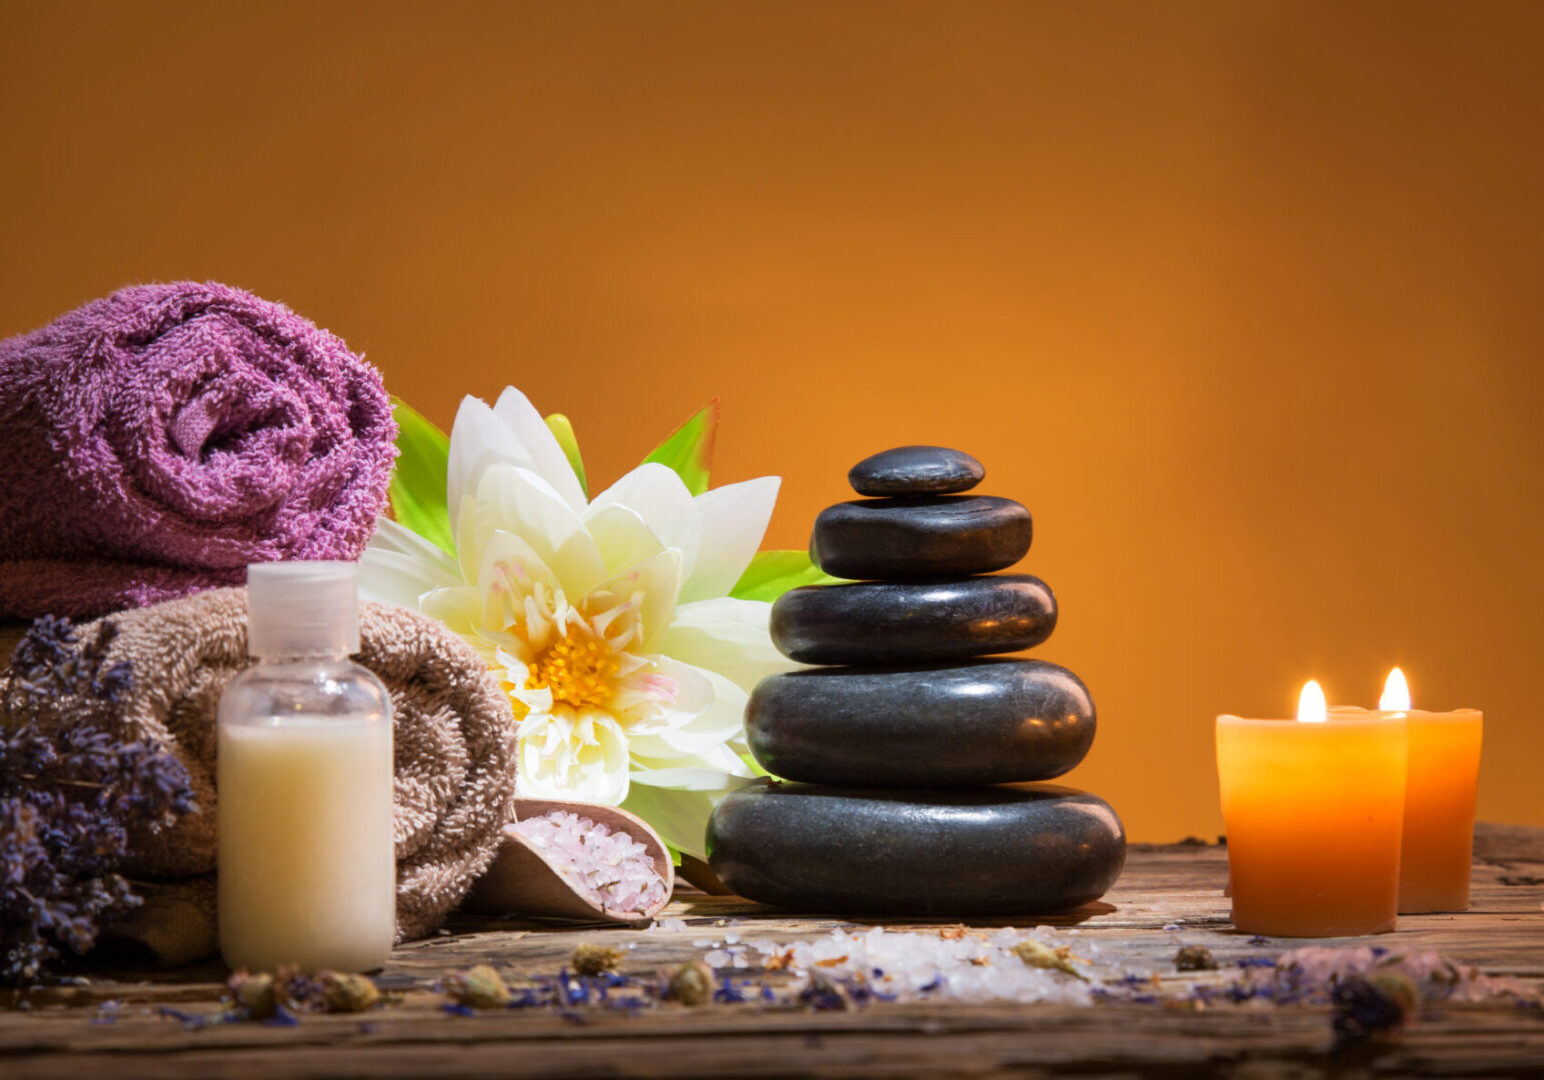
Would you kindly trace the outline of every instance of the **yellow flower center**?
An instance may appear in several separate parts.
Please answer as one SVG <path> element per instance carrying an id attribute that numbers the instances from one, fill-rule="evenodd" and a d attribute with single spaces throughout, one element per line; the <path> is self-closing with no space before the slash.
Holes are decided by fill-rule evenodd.
<path id="1" fill-rule="evenodd" d="M 530 666 L 526 689 L 550 689 L 555 703 L 562 702 L 577 708 L 588 706 L 596 707 L 606 704 L 612 696 L 610 682 L 621 666 L 612 651 L 604 641 L 581 632 L 577 635 L 566 636 L 550 646 Z"/>

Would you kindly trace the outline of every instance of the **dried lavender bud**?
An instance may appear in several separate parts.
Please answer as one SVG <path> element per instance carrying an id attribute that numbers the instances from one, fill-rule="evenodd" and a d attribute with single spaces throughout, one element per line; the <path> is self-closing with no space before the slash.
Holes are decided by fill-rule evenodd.
<path id="1" fill-rule="evenodd" d="M 38 978 L 63 947 L 80 954 L 94 946 L 100 924 L 141 902 L 116 870 L 126 853 L 130 829 L 158 829 L 194 808 L 188 776 L 178 760 L 146 740 L 122 740 L 116 706 L 133 681 L 128 663 L 107 664 L 106 653 L 117 630 L 111 622 L 101 624 L 90 640 L 81 643 L 68 620 L 46 616 L 36 621 L 13 653 L 10 667 L 0 678 L 0 959 L 0 981 L 24 982 Z"/>
<path id="2" fill-rule="evenodd" d="M 494 968 L 488 965 L 477 965 L 466 971 L 455 971 L 448 974 L 444 981 L 445 991 L 457 1004 L 477 1009 L 492 1009 L 508 1007 L 512 1000 L 512 995 L 506 983 Z"/>
<path id="3" fill-rule="evenodd" d="M 1188 945 L 1180 948 L 1176 954 L 1174 963 L 1177 970 L 1186 971 L 1217 970 L 1218 965 L 1207 947 L 1200 945 Z"/>
<path id="4" fill-rule="evenodd" d="M 702 961 L 692 961 L 683 964 L 672 972 L 667 980 L 664 997 L 688 1006 L 699 1006 L 711 1000 L 714 990 L 714 972 Z"/>
<path id="5" fill-rule="evenodd" d="M 1033 939 L 1026 939 L 1013 947 L 1011 951 L 1016 955 L 1028 966 L 1045 969 L 1059 970 L 1083 981 L 1088 981 L 1086 976 L 1073 967 L 1071 961 L 1076 960 L 1083 963 L 1089 963 L 1085 959 L 1072 955 L 1069 946 L 1051 947 Z"/>
<path id="6" fill-rule="evenodd" d="M 595 976 L 617 968 L 624 954 L 620 949 L 588 943 L 582 943 L 576 948 L 572 958 L 572 965 L 577 974 L 585 976 Z"/>
<path id="7" fill-rule="evenodd" d="M 274 974 L 275 995 L 281 1007 L 294 1011 L 316 1011 L 322 1007 L 325 989 L 323 978 L 325 972 L 312 975 L 293 965 L 281 965 Z"/>
<path id="8" fill-rule="evenodd" d="M 275 980 L 272 975 L 265 973 L 252 974 L 240 969 L 229 978 L 227 986 L 233 1005 L 243 1010 L 249 1018 L 261 1020 L 273 1017 L 277 1013 L 278 1002 L 275 990 Z"/>
<path id="9" fill-rule="evenodd" d="M 333 1013 L 350 1013 L 363 1011 L 373 1008 L 380 1001 L 380 993 L 373 981 L 365 975 L 324 971 L 319 976 L 322 986 L 322 1004 L 325 1011 Z"/>

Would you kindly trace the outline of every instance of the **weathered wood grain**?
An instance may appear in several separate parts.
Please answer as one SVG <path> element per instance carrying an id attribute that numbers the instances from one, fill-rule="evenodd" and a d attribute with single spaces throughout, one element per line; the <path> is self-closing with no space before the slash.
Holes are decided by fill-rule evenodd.
<path id="1" fill-rule="evenodd" d="M 294 1028 L 235 1023 L 192 1030 L 153 1011 L 168 1004 L 192 1013 L 213 1013 L 225 974 L 215 963 L 175 972 L 132 970 L 89 975 L 87 985 L 48 988 L 26 994 L 31 1011 L 0 1010 L 0 1072 L 7 1080 L 40 1077 L 345 1077 L 636 1076 L 640 1077 L 903 1076 L 1259 1077 L 1283 1075 L 1544 1077 L 1544 1013 L 1507 1006 L 1455 1006 L 1430 1011 L 1396 1038 L 1369 1046 L 1358 1058 L 1330 1058 L 1328 1010 L 1316 1007 L 963 1004 L 958 1002 L 898 1003 L 827 1013 L 753 1005 L 663 1006 L 632 1014 L 600 1009 L 502 1011 L 469 1017 L 447 1016 L 431 985 L 448 969 L 487 961 L 514 975 L 552 974 L 568 960 L 577 941 L 629 946 L 624 971 L 652 977 L 705 952 L 695 941 L 720 938 L 731 920 L 744 941 L 788 942 L 879 922 L 767 911 L 733 897 L 680 896 L 664 914 L 686 922 L 680 930 L 561 926 L 458 916 L 442 934 L 397 950 L 381 981 L 404 992 L 400 1004 L 361 1016 L 307 1016 Z M 1133 964 L 1159 971 L 1163 988 L 1177 992 L 1227 975 L 1174 973 L 1171 960 L 1179 943 L 1206 944 L 1221 961 L 1281 951 L 1302 941 L 1251 942 L 1227 924 L 1226 851 L 1210 844 L 1134 847 L 1124 876 L 1105 901 L 1043 922 L 1090 937 Z M 1471 912 L 1407 918 L 1376 943 L 1398 948 L 1432 948 L 1492 973 L 1544 981 L 1544 829 L 1480 828 Z M 98 1008 L 107 999 L 123 1003 L 116 1023 L 93 1023 Z M 885 920 L 887 929 L 938 928 L 943 923 Z M 1007 924 L 973 920 L 971 930 Z"/>

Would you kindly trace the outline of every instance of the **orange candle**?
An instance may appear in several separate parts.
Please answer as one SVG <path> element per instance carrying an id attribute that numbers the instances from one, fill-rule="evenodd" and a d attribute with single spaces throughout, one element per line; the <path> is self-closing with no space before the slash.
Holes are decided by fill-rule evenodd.
<path id="1" fill-rule="evenodd" d="M 1398 910 L 1403 914 L 1464 910 L 1468 908 L 1472 855 L 1472 843 L 1484 714 L 1474 709 L 1433 712 L 1412 709 L 1408 685 L 1397 666 L 1390 674 L 1378 709 L 1406 719 L 1408 730 L 1408 754 Z"/>
<path id="2" fill-rule="evenodd" d="M 1317 683 L 1305 685 L 1297 721 L 1248 719 L 1224 715 L 1217 718 L 1216 741 L 1222 807 L 1227 829 L 1233 923 L 1239 930 L 1275 936 L 1324 937 L 1392 931 L 1396 921 L 1406 773 L 1407 733 L 1405 721 L 1382 714 L 1328 715 Z"/>

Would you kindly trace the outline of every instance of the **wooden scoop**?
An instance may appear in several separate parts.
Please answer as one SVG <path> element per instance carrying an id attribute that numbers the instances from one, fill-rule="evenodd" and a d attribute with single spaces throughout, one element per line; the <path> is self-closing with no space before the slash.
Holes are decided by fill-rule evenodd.
<path id="1" fill-rule="evenodd" d="M 664 899 L 646 912 L 615 912 L 596 905 L 582 895 L 528 838 L 508 825 L 495 859 L 460 906 L 466 911 L 482 914 L 516 915 L 641 925 L 649 923 L 668 902 L 674 885 L 674 867 L 667 847 L 655 831 L 637 816 L 615 807 L 584 803 L 521 798 L 515 799 L 515 819 L 535 817 L 553 810 L 565 811 L 626 834 L 644 845 L 665 885 Z"/>

